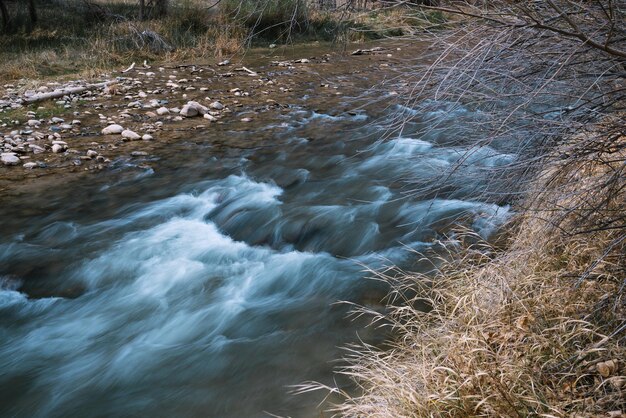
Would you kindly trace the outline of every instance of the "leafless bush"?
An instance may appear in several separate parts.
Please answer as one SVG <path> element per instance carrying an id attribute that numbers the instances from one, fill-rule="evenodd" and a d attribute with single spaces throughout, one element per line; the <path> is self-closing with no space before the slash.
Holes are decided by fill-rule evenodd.
<path id="1" fill-rule="evenodd" d="M 385 351 L 364 345 L 352 347 L 344 373 L 352 377 L 361 391 L 356 396 L 344 393 L 347 401 L 335 410 L 341 416 L 413 417 L 418 416 L 602 416 L 611 411 L 625 411 L 624 359 L 626 215 L 626 136 L 624 125 L 626 42 L 626 2 L 608 0 L 548 0 L 544 2 L 498 0 L 452 2 L 419 8 L 444 12 L 455 21 L 447 30 L 423 34 L 420 39 L 430 45 L 430 52 L 405 65 L 383 88 L 397 93 L 395 118 L 387 123 L 389 135 L 408 134 L 466 150 L 453 165 L 445 168 L 436 184 L 417 184 L 407 177 L 408 193 L 424 196 L 450 195 L 463 181 L 460 168 L 470 163 L 478 166 L 480 181 L 468 197 L 514 204 L 519 215 L 509 227 L 511 237 L 504 251 L 479 243 L 459 252 L 458 240 L 450 241 L 451 252 L 438 262 L 435 274 L 378 275 L 393 286 L 389 315 L 372 312 L 374 324 L 392 326 L 398 336 Z M 503 164 L 476 164 L 475 157 L 488 148 L 517 155 Z M 302 391 L 320 389 L 319 385 L 304 385 Z M 423 313 L 424 299 L 431 310 Z M 386 103 L 391 97 L 381 94 Z"/>

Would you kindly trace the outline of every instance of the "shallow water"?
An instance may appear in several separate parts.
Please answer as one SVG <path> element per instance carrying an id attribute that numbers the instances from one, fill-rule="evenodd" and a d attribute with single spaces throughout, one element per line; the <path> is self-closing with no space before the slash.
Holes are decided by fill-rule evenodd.
<path id="1" fill-rule="evenodd" d="M 438 131 L 427 137 L 397 136 L 383 140 L 385 129 L 378 123 L 400 108 L 368 108 L 350 115 L 342 111 L 352 105 L 348 97 L 317 111 L 310 110 L 305 94 L 299 105 L 278 116 L 262 120 L 256 130 L 218 130 L 194 133 L 160 153 L 160 159 L 118 160 L 107 173 L 72 180 L 32 195 L 1 201 L 0 216 L 0 415 L 24 417 L 102 417 L 106 416 L 257 417 L 269 413 L 301 417 L 318 416 L 317 406 L 325 394 L 289 395 L 290 386 L 309 380 L 333 382 L 332 370 L 344 344 L 364 340 L 377 345 L 387 336 L 347 317 L 349 307 L 336 301 L 370 303 L 385 295 L 385 285 L 368 279 L 363 266 L 379 268 L 392 264 L 408 269 L 427 269 L 410 250 L 429 252 L 458 219 L 487 238 L 508 217 L 508 207 L 467 198 L 484 179 L 482 168 L 510 163 L 515 157 L 504 150 L 485 148 L 471 152 Z M 437 182 L 443 170 L 462 159 L 464 163 L 437 196 L 415 191 L 415 185 Z M 440 122 L 471 111 L 442 104 Z"/>

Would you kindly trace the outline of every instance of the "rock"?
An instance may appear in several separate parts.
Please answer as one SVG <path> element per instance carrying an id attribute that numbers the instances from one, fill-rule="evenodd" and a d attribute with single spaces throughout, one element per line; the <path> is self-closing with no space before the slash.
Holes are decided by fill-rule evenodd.
<path id="1" fill-rule="evenodd" d="M 247 117 L 243 118 L 242 117 L 241 122 L 251 122 L 252 120 L 251 118 Z"/>
<path id="2" fill-rule="evenodd" d="M 59 153 L 63 152 L 65 149 L 66 148 L 62 145 L 58 144 L 54 144 L 52 147 L 52 152 L 56 154 Z"/>
<path id="3" fill-rule="evenodd" d="M 3 164 L 8 166 L 11 165 L 16 165 L 20 163 L 20 160 L 15 153 L 11 152 L 7 153 L 1 153 L 0 156 L 0 160 Z"/>
<path id="4" fill-rule="evenodd" d="M 86 152 L 86 156 L 90 158 L 93 158 L 98 156 L 98 152 L 97 152 L 93 150 L 89 150 Z"/>
<path id="5" fill-rule="evenodd" d="M 116 124 L 112 124 L 102 129 L 102 134 L 107 135 L 122 134 L 120 133 L 124 132 L 124 128 L 120 125 Z"/>
<path id="6" fill-rule="evenodd" d="M 121 134 L 123 138 L 131 140 L 137 140 L 141 139 L 141 136 L 131 130 L 125 129 Z"/>
<path id="7" fill-rule="evenodd" d="M 184 105 L 179 114 L 185 117 L 193 117 L 198 115 L 199 113 L 197 109 L 188 105 Z"/>
<path id="8" fill-rule="evenodd" d="M 31 149 L 34 154 L 40 154 L 45 152 L 45 149 L 42 147 L 34 144 L 30 144 L 29 147 Z"/>
<path id="9" fill-rule="evenodd" d="M 23 168 L 27 169 L 31 169 L 36 168 L 39 166 L 36 162 L 28 162 L 24 164 L 23 163 Z"/>
<path id="10" fill-rule="evenodd" d="M 27 125 L 29 126 L 36 127 L 40 125 L 40 121 L 35 119 L 31 119 L 27 121 Z"/>
<path id="11" fill-rule="evenodd" d="M 137 157 L 140 156 L 147 156 L 148 154 L 147 152 L 141 151 L 133 151 L 131 154 L 131 156 Z"/>
<path id="12" fill-rule="evenodd" d="M 276 48 L 277 46 L 277 45 L 272 43 L 272 44 L 269 45 L 269 48 L 272 49 Z"/>
<path id="13" fill-rule="evenodd" d="M 199 114 L 204 115 L 210 110 L 206 107 L 197 102 L 193 101 L 189 101 L 181 110 L 180 113 L 182 116 L 189 117 L 197 116 Z"/>
<path id="14" fill-rule="evenodd" d="M 224 109 L 224 105 L 218 101 L 217 101 L 210 103 L 210 108 L 216 110 L 220 110 Z"/>
<path id="15" fill-rule="evenodd" d="M 208 113 L 206 115 L 205 113 L 203 117 L 208 120 L 212 122 L 216 121 L 218 119 Z"/>
<path id="16" fill-rule="evenodd" d="M 153 140 L 153 139 L 152 135 L 146 134 L 145 133 L 142 137 L 142 140 L 146 141 L 150 141 Z"/>
<path id="17" fill-rule="evenodd" d="M 81 121 L 79 120 L 74 120 L 70 123 L 72 123 L 72 125 L 80 125 L 81 123 Z"/>
<path id="18" fill-rule="evenodd" d="M 227 59 L 227 60 L 222 61 L 217 64 L 219 66 L 225 66 L 230 64 L 230 60 Z"/>
<path id="19" fill-rule="evenodd" d="M 156 110 L 157 115 L 164 116 L 162 115 L 166 115 L 170 113 L 169 109 L 166 107 L 161 107 Z"/>
<path id="20" fill-rule="evenodd" d="M 52 117 L 50 121 L 51 121 L 51 123 L 63 123 L 66 121 L 62 118 L 56 117 Z"/>

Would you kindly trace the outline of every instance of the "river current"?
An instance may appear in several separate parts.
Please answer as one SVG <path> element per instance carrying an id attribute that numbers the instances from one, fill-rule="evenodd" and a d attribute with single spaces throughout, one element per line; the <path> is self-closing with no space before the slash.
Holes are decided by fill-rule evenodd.
<path id="1" fill-rule="evenodd" d="M 387 336 L 348 317 L 350 307 L 337 301 L 364 303 L 380 300 L 387 290 L 384 284 L 370 279 L 364 266 L 376 269 L 393 264 L 412 271 L 426 268 L 413 251 L 426 253 L 451 231 L 456 219 L 487 238 L 509 216 L 508 206 L 476 200 L 471 191 L 485 179 L 486 168 L 510 163 L 516 156 L 488 146 L 469 152 L 462 142 L 450 144 L 450 126 L 471 110 L 442 103 L 440 112 L 427 115 L 448 128 L 425 135 L 387 135 L 381 121 L 402 109 L 391 107 L 346 113 L 341 109 L 310 110 L 303 102 L 255 131 L 220 130 L 213 133 L 194 133 L 169 149 L 169 157 L 116 161 L 106 175 L 94 175 L 4 202 L 0 208 L 0 370 L 0 417 L 259 417 L 271 414 L 300 417 L 319 416 L 317 406 L 325 394 L 291 395 L 291 386 L 312 379 L 334 385 L 332 372 L 342 354 L 341 346 L 362 340 L 377 344 Z M 414 186 L 437 181 L 446 169 L 463 160 L 441 194 L 421 193 Z M 249 146 L 215 145 L 206 135 L 227 135 L 239 144 L 263 137 Z"/>

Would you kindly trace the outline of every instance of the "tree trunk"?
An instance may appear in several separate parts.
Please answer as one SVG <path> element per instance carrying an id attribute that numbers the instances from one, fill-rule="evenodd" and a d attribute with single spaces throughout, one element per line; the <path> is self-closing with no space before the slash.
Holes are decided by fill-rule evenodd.
<path id="1" fill-rule="evenodd" d="M 8 31 L 9 22 L 10 22 L 8 11 L 6 5 L 3 0 L 0 0 L 0 12 L 2 23 L 2 28 L 4 32 Z"/>
<path id="2" fill-rule="evenodd" d="M 156 16 L 161 17 L 167 15 L 169 4 L 169 0 L 155 0 L 155 11 Z"/>
<path id="3" fill-rule="evenodd" d="M 34 0 L 29 0 L 28 3 L 28 9 L 32 25 L 36 23 L 38 19 L 35 5 Z"/>

